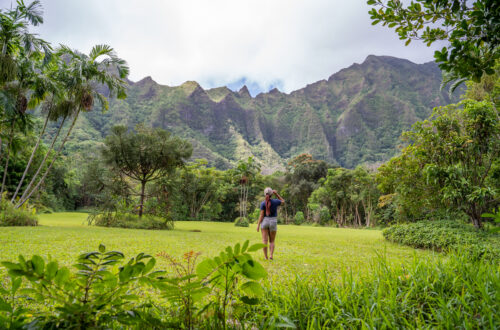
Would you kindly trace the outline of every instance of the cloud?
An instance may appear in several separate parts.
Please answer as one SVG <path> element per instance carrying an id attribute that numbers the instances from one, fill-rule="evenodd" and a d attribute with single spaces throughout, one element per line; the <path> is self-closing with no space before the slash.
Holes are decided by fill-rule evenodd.
<path id="1" fill-rule="evenodd" d="M 43 4 L 45 11 L 45 24 L 36 30 L 44 38 L 56 44 L 62 43 L 83 51 L 88 51 L 94 44 L 105 43 L 115 48 L 119 56 L 127 60 L 131 68 L 131 80 L 139 80 L 145 76 L 152 76 L 155 81 L 168 85 L 178 85 L 187 80 L 196 80 L 205 88 L 229 85 L 236 88 L 239 82 L 243 81 L 254 86 L 254 93 L 277 86 L 285 92 L 289 92 L 321 79 L 325 79 L 335 72 L 356 62 L 360 63 L 370 54 L 402 57 L 420 63 L 433 60 L 433 49 L 416 42 L 406 48 L 393 31 L 381 26 L 372 26 L 368 13 L 369 8 L 364 0 L 347 1 L 337 0 L 178 0 L 174 1 L 154 0 L 71 0 L 45 0 Z M 10 6 L 11 1 L 0 0 L 0 7 Z"/>

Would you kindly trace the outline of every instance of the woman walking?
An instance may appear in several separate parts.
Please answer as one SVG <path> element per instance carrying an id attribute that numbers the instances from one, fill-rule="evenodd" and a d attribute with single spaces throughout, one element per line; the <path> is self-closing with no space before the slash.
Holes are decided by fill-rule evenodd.
<path id="1" fill-rule="evenodd" d="M 265 197 L 265 201 L 262 202 L 260 207 L 261 211 L 257 226 L 257 232 L 262 228 L 262 237 L 263 243 L 267 245 L 269 241 L 269 256 L 272 261 L 275 245 L 275 239 L 277 231 L 277 210 L 279 206 L 285 203 L 284 199 L 278 194 L 276 190 L 272 190 L 271 188 L 267 187 L 264 191 Z M 263 248 L 264 256 L 267 261 L 268 258 L 268 253 L 267 246 Z M 273 199 L 271 198 L 274 193 L 278 199 Z"/>

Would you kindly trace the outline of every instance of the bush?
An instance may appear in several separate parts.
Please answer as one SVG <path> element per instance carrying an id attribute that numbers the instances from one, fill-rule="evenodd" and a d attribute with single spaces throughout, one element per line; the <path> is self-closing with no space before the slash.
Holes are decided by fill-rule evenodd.
<path id="1" fill-rule="evenodd" d="M 294 219 L 294 223 L 297 225 L 301 225 L 305 220 L 305 218 L 303 212 L 299 211 L 295 214 Z"/>
<path id="2" fill-rule="evenodd" d="M 0 203 L 0 226 L 38 226 L 38 221 L 36 215 L 35 216 L 36 211 L 25 204 L 22 208 L 17 209 L 8 201 L 4 197 Z"/>
<path id="3" fill-rule="evenodd" d="M 244 227 L 249 227 L 249 222 L 247 218 L 245 217 L 237 217 L 234 222 L 235 226 Z"/>
<path id="4" fill-rule="evenodd" d="M 2 265 L 7 269 L 10 281 L 0 281 L 0 329 L 161 329 L 226 328 L 230 311 L 245 304 L 256 304 L 264 292 L 258 281 L 267 276 L 266 269 L 249 254 L 263 248 L 263 244 L 250 245 L 248 240 L 242 245 L 229 246 L 213 259 L 209 258 L 197 264 L 196 259 L 199 254 L 192 251 L 185 253 L 182 262 L 163 253 L 158 254 L 168 260 L 173 271 L 166 276 L 167 271 L 155 270 L 156 258 L 142 252 L 127 261 L 123 253 L 118 251 L 107 251 L 102 243 L 96 251 L 81 254 L 72 268 L 62 266 L 55 260 L 45 260 L 35 254 L 30 260 L 20 255 L 17 262 L 3 261 Z M 152 303 L 148 296 L 155 292 L 163 301 Z M 23 299 L 29 299 L 29 304 Z"/>
<path id="5" fill-rule="evenodd" d="M 93 225 L 107 227 L 112 227 L 136 229 L 165 230 L 173 229 L 174 225 L 171 220 L 151 215 L 143 215 L 142 218 L 135 214 L 130 213 L 112 212 L 106 212 L 104 213 L 96 213 L 89 215 L 88 220 L 89 225 Z"/>
<path id="6" fill-rule="evenodd" d="M 322 225 L 326 225 L 331 219 L 331 217 L 329 209 L 326 207 L 321 207 L 319 210 L 319 224 Z"/>
<path id="7" fill-rule="evenodd" d="M 485 257 L 490 258 L 500 257 L 500 249 L 498 246 L 498 237 L 476 229 L 470 225 L 462 223 L 458 221 L 446 220 L 438 221 L 423 221 L 414 223 L 395 225 L 384 230 L 383 234 L 386 239 L 392 242 L 398 243 L 418 248 L 423 248 L 443 251 L 460 250 L 475 258 Z"/>

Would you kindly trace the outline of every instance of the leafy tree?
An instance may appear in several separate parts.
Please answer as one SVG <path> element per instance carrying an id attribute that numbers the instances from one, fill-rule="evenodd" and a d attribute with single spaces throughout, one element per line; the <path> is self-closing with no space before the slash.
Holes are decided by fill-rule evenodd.
<path id="1" fill-rule="evenodd" d="M 33 188 L 35 183 L 48 156 L 48 153 L 39 168 L 23 193 L 16 207 L 20 206 L 25 203 L 44 181 L 56 159 L 60 154 L 74 127 L 81 111 L 92 111 L 96 99 L 103 109 L 108 109 L 108 102 L 102 91 L 105 87 L 108 97 L 115 96 L 119 98 L 126 98 L 124 78 L 128 75 L 128 67 L 125 61 L 117 57 L 112 48 L 107 45 L 98 45 L 93 47 L 88 56 L 63 46 L 57 51 L 58 59 L 55 65 L 49 67 L 49 75 L 62 86 L 46 102 L 47 110 L 47 119 L 51 118 L 55 120 L 62 118 L 61 122 L 49 150 L 52 150 L 66 119 L 72 117 L 73 119 L 62 141 L 44 173 Z M 19 189 L 17 189 L 12 198 L 13 202 Z M 18 186 L 18 188 L 22 185 L 22 179 Z M 117 71 L 116 75 L 113 70 Z"/>
<path id="2" fill-rule="evenodd" d="M 292 159 L 288 164 L 286 179 L 288 183 L 286 190 L 289 196 L 287 202 L 294 211 L 294 213 L 300 210 L 306 213 L 306 218 L 309 218 L 307 205 L 309 197 L 313 191 L 319 187 L 318 181 L 322 178 L 326 177 L 328 168 L 328 164 L 324 161 L 320 160 L 314 160 L 310 154 L 302 154 Z"/>
<path id="3" fill-rule="evenodd" d="M 448 76 L 444 82 L 456 81 L 452 89 L 470 78 L 478 83 L 483 75 L 491 75 L 496 62 L 500 57 L 500 6 L 497 0 L 415 0 L 406 5 L 402 1 L 394 0 L 385 1 L 381 0 L 367 0 L 368 5 L 375 6 L 369 12 L 374 24 L 382 23 L 390 28 L 394 28 L 400 39 L 406 40 L 406 46 L 413 40 L 421 40 L 429 46 L 436 41 L 445 40 L 449 42 L 449 46 L 435 52 L 435 58 L 442 70 L 448 72 Z"/>
<path id="4" fill-rule="evenodd" d="M 154 129 L 139 125 L 134 131 L 128 131 L 126 127 L 122 126 L 114 126 L 111 133 L 105 140 L 105 144 L 102 153 L 106 163 L 117 170 L 124 175 L 139 182 L 141 187 L 140 192 L 139 216 L 142 217 L 145 198 L 145 189 L 148 182 L 154 181 L 172 172 L 175 168 L 184 164 L 185 160 L 191 156 L 192 152 L 192 147 L 188 142 L 177 137 L 171 136 L 170 132 L 160 129 Z"/>
<path id="5" fill-rule="evenodd" d="M 497 111 L 489 101 L 465 100 L 457 104 L 436 108 L 430 119 L 415 124 L 412 131 L 405 134 L 405 138 L 412 143 L 402 151 L 402 155 L 392 160 L 388 165 L 381 168 L 380 178 L 383 186 L 390 182 L 395 186 L 394 191 L 401 196 L 403 204 L 410 204 L 413 209 L 413 216 L 419 215 L 418 209 L 446 208 L 463 211 L 477 228 L 482 226 L 481 214 L 490 210 L 499 203 L 499 180 L 495 178 L 500 154 L 500 123 Z"/>
<path id="6" fill-rule="evenodd" d="M 351 225 L 362 226 L 363 224 L 367 226 L 372 225 L 372 217 L 375 209 L 375 205 L 379 195 L 378 189 L 376 189 L 374 176 L 365 169 L 358 166 L 355 170 L 351 170 L 342 168 L 329 169 L 326 179 L 321 181 L 321 186 L 313 192 L 309 200 L 310 204 L 319 204 L 328 208 L 331 214 L 340 226 Z"/>

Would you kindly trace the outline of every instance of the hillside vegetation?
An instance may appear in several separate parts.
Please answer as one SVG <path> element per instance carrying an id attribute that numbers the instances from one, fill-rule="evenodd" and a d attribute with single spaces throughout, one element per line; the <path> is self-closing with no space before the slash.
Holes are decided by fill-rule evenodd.
<path id="1" fill-rule="evenodd" d="M 124 125 L 131 128 L 140 123 L 166 129 L 181 137 L 189 139 L 194 147 L 193 159 L 204 158 L 220 169 L 231 167 L 240 159 L 253 156 L 266 174 L 283 167 L 287 160 L 302 153 L 309 153 L 315 158 L 349 168 L 362 164 L 370 164 L 386 161 L 396 154 L 400 134 L 415 122 L 427 118 L 434 107 L 447 104 L 458 99 L 450 100 L 446 91 L 440 91 L 441 72 L 434 62 L 418 65 L 407 60 L 384 56 L 370 56 L 361 64 L 355 64 L 325 79 L 288 94 L 283 93 L 276 89 L 252 97 L 245 86 L 239 92 L 234 92 L 225 87 L 204 90 L 197 82 L 189 81 L 177 87 L 160 85 L 148 77 L 138 82 L 129 82 L 127 98 L 123 100 L 113 100 L 108 111 L 103 113 L 97 109 L 82 115 L 68 144 L 67 152 L 84 151 L 85 156 L 94 151 L 114 125 Z"/>

